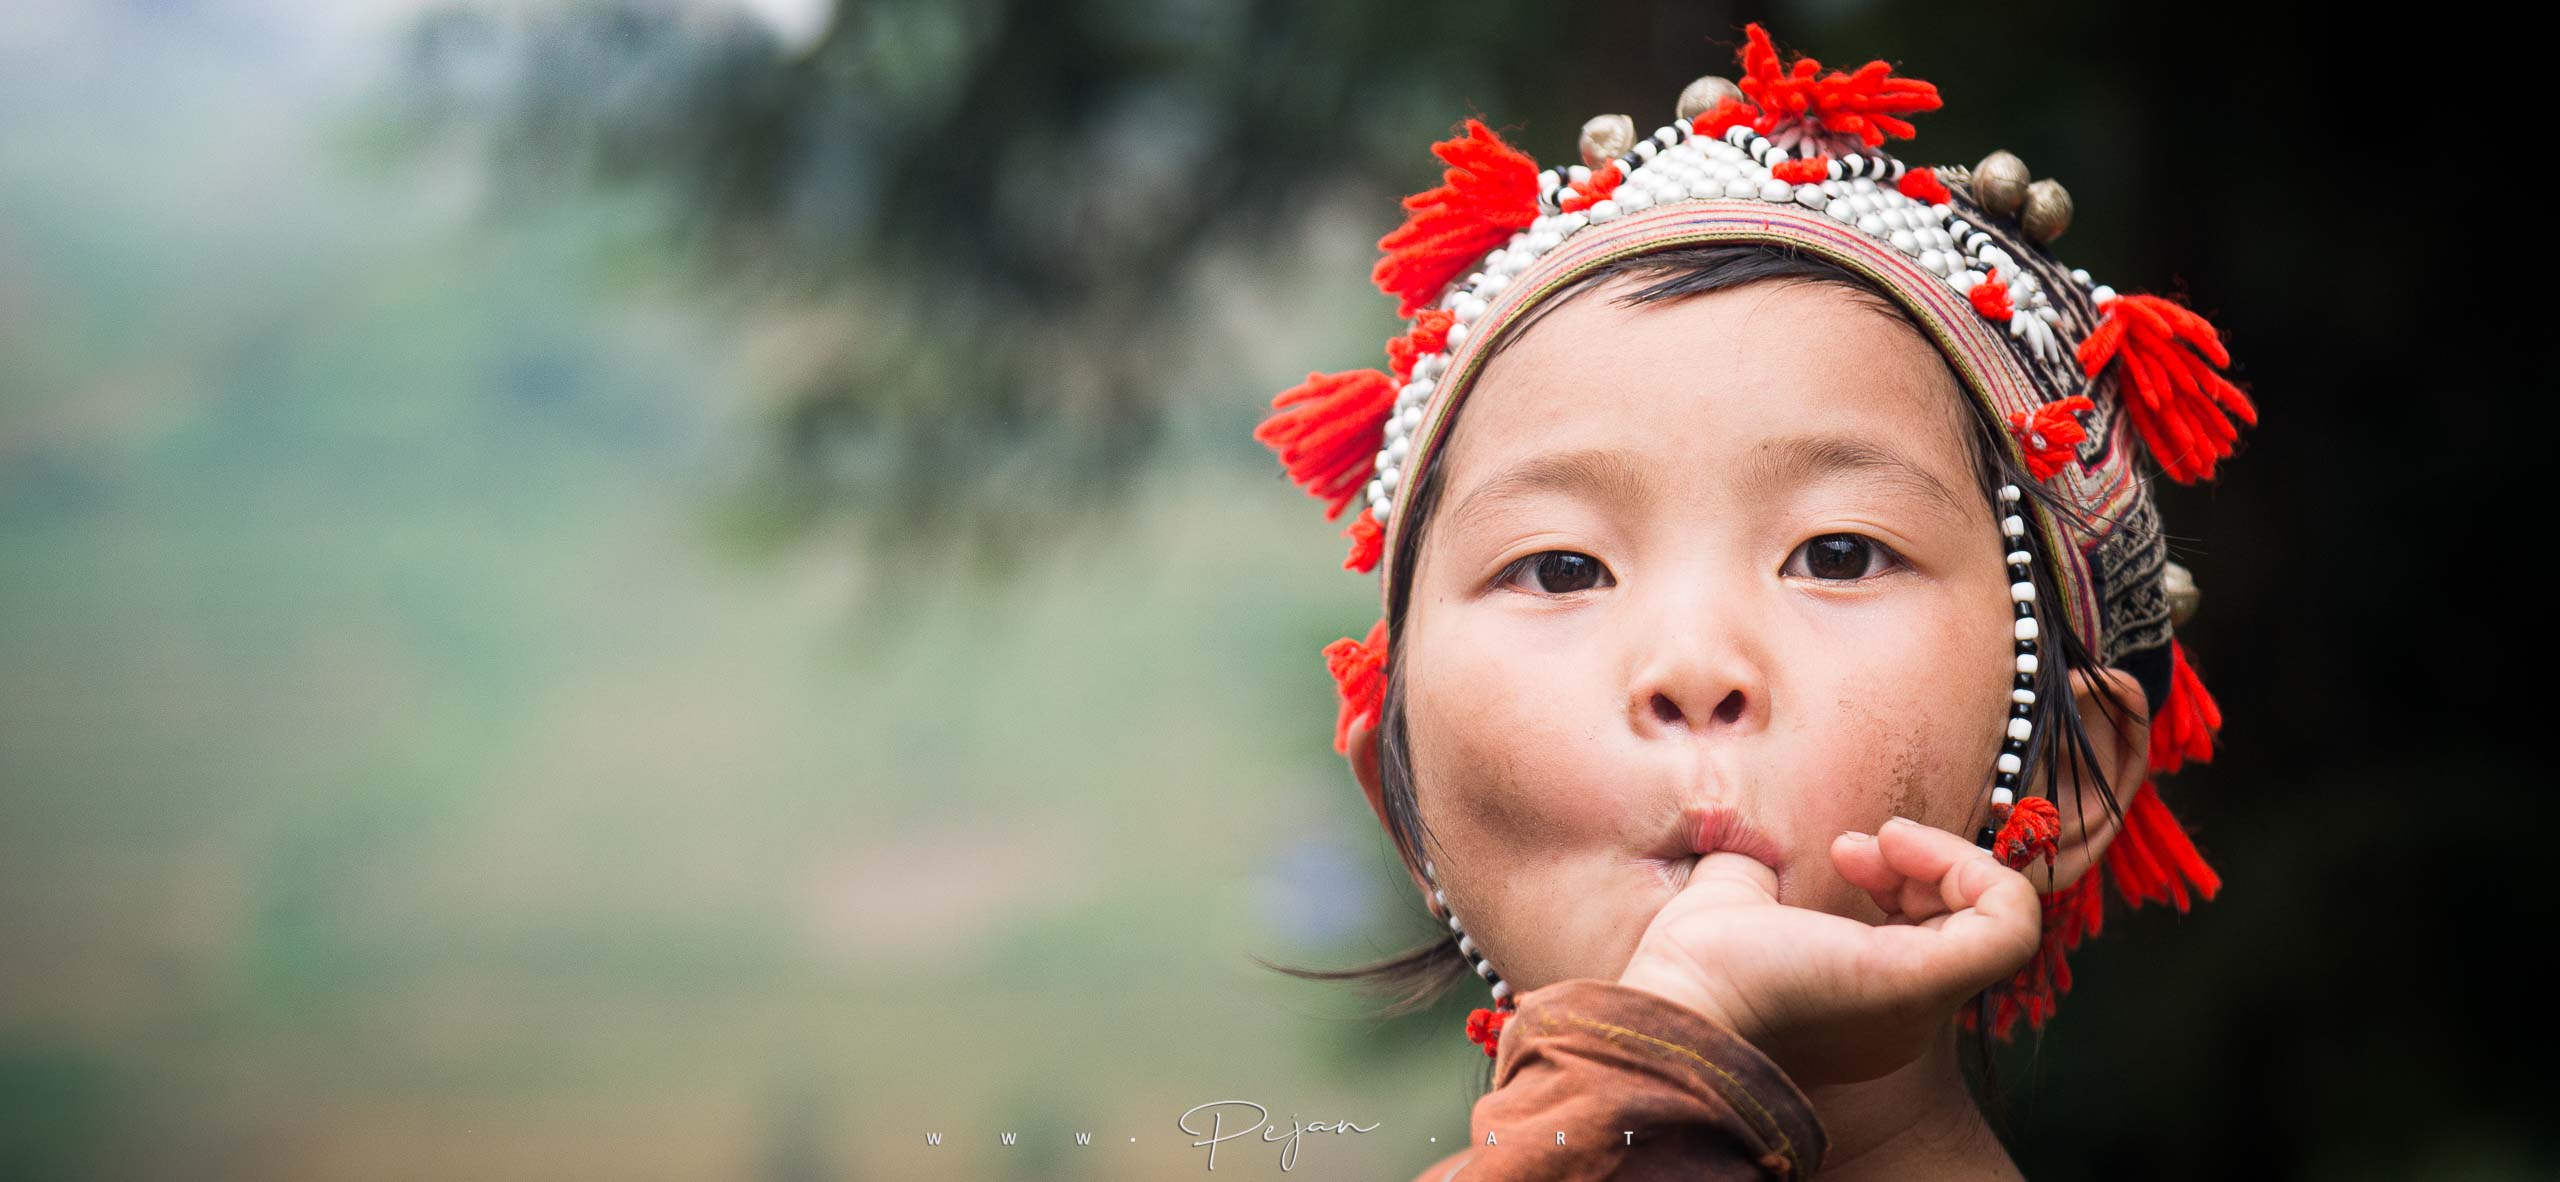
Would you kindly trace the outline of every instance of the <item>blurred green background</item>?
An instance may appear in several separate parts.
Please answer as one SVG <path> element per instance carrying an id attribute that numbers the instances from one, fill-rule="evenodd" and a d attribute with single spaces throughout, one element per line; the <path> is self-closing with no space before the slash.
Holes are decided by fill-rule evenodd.
<path id="1" fill-rule="evenodd" d="M 1381 1131 L 1311 1139 L 1295 1176 L 1401 1178 L 1453 1148 L 1485 1064 L 1456 1028 L 1472 998 L 1381 1025 L 1356 997 L 1252 965 L 1365 961 L 1430 932 L 1328 738 L 1332 695 L 1317 650 L 1375 618 L 1375 583 L 1339 572 L 1340 540 L 1248 435 L 1270 395 L 1313 370 L 1372 364 L 1395 321 L 1365 275 L 1398 196 L 1435 180 L 1425 145 L 1477 111 L 1542 160 L 1563 159 L 1589 114 L 1663 109 L 1691 76 L 1726 72 L 1746 19 L 1835 66 L 1884 55 L 1948 94 L 1905 157 L 1962 163 L 2004 146 L 2070 186 L 2082 213 L 2062 253 L 2122 288 L 2187 291 L 2226 329 L 2269 419 L 2217 489 L 2169 491 L 2170 524 L 2207 594 L 2190 642 L 2228 712 L 2227 754 L 2168 790 L 2229 886 L 2192 916 L 2123 916 L 2074 961 L 2080 981 L 2045 1040 L 2003 1061 L 2009 1143 L 2032 1177 L 2522 1178 L 2560 1175 L 2546 1083 L 2514 1024 L 2539 997 L 2525 959 L 2550 910 L 2521 880 L 2542 816 L 2505 647 L 2448 643 L 2445 615 L 2517 541 L 2464 507 L 2520 500 L 2522 477 L 2481 450 L 2511 398 L 2549 391 L 2549 334 L 2506 331 L 2465 220 L 2383 208 L 2479 146 L 2427 133 L 2432 44 L 2282 8 L 1654 3 L 1593 7 L 1243 2 L 21 0 L 0 10 L 0 1175 L 22 1177 L 1176 1178 L 1204 1168 L 1175 1118 L 1222 1098 Z M 1282 1177 L 1272 1146 L 1223 1148 L 1222 1173 Z"/>

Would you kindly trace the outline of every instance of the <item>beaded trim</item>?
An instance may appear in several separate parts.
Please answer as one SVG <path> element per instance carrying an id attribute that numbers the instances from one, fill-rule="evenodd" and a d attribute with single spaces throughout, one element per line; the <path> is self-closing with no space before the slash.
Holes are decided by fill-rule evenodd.
<path id="1" fill-rule="evenodd" d="M 2000 752 L 1995 763 L 1991 816 L 1977 836 L 1977 846 L 1992 850 L 2001 822 L 2013 804 L 2033 732 L 2032 710 L 2037 698 L 2039 626 L 2034 610 L 2037 594 L 2033 575 L 2032 532 L 2025 521 L 2022 489 L 2011 483 L 1998 491 L 2002 515 L 2001 528 L 2010 548 L 2006 556 L 2015 617 L 2013 626 L 2015 675 L 2009 716 L 2005 722 Z"/>

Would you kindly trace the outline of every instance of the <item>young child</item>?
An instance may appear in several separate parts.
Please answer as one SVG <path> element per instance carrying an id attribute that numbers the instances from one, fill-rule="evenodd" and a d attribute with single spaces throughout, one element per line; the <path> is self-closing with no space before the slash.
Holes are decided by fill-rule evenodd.
<path id="1" fill-rule="evenodd" d="M 1625 115 L 1586 124 L 1579 167 L 1544 171 L 1477 121 L 1436 147 L 1445 183 L 1410 198 L 1373 276 L 1409 321 L 1380 370 L 1311 374 L 1256 432 L 1333 520 L 1357 501 L 1347 569 L 1381 574 L 1384 618 L 1324 652 L 1342 699 L 1334 739 L 1449 939 L 1341 976 L 1401 982 L 1415 1002 L 1473 971 L 1492 992 L 1467 1031 L 1496 1061 L 1466 1147 L 1423 1178 L 2018 1176 L 1964 1083 L 1956 1031 L 2008 1040 L 2021 1020 L 2039 1030 L 2070 983 L 2065 953 L 2101 927 L 2104 883 L 2128 905 L 2214 896 L 2220 884 L 2145 777 L 2209 757 L 2219 716 L 2170 631 L 2193 608 L 2193 583 L 2167 556 L 2139 457 L 2180 482 L 2208 478 L 2255 414 L 2211 325 L 2169 299 L 2114 293 L 2046 252 L 2072 216 L 2069 195 L 2004 152 L 1971 167 L 1911 168 L 1881 149 L 1939 97 L 1876 61 L 1848 75 L 1779 56 L 1753 24 L 1738 83 L 1703 77 L 1680 96 L 1675 121 L 1641 140 Z"/>

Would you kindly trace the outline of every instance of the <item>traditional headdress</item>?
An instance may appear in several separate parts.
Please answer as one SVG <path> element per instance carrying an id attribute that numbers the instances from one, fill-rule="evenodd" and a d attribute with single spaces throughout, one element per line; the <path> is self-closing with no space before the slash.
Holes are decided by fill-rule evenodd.
<path id="1" fill-rule="evenodd" d="M 2038 560 L 2064 601 L 2053 606 L 2092 658 L 2142 682 L 2151 712 L 2151 773 L 2210 758 L 2221 716 L 2171 631 L 2194 610 L 2195 585 L 2167 553 L 2138 453 L 2180 483 L 2210 478 L 2256 409 L 2221 371 L 2230 361 L 2216 329 L 2194 311 L 2160 295 L 2120 294 L 2046 252 L 2073 216 L 2068 192 L 2001 151 L 1972 166 L 1909 167 L 1883 146 L 1915 131 L 1902 117 L 1941 106 L 1936 88 L 1874 61 L 1846 74 L 1804 57 L 1783 65 L 1762 26 L 1750 24 L 1740 57 L 1743 79 L 1700 78 L 1681 93 L 1674 120 L 1641 140 L 1627 115 L 1598 116 L 1583 127 L 1579 166 L 1544 170 L 1474 118 L 1432 150 L 1447 166 L 1441 185 L 1405 198 L 1406 221 L 1382 239 L 1373 278 L 1409 324 L 1386 344 L 1388 368 L 1319 373 L 1280 395 L 1255 434 L 1334 521 L 1355 504 L 1346 569 L 1380 573 L 1383 607 L 1404 507 L 1501 330 L 1582 275 L 1627 255 L 1705 242 L 1780 244 L 1848 268 L 1894 299 L 1930 334 L 1966 389 L 2006 431 L 2009 458 L 2076 514 L 2056 514 L 2012 484 L 1998 495 L 2015 613 L 2016 684 L 1991 785 L 1992 821 L 1976 839 L 2013 867 L 2055 857 L 2060 821 L 2052 799 L 2020 793 L 2027 763 L 2053 750 L 2035 740 L 2030 714 L 2039 694 L 2070 693 L 2057 662 L 2039 662 Z M 2128 906 L 2213 897 L 2220 882 L 2146 778 L 2100 864 L 2045 900 L 2040 952 L 1991 994 L 1993 1033 L 2005 1041 L 2020 1017 L 2039 1029 L 2071 982 L 2065 955 L 2103 925 L 2102 881 Z M 1376 723 L 1388 674 L 1384 613 L 1362 640 L 1337 640 L 1323 651 L 1340 696 L 1333 747 L 1347 755 L 1352 727 Z M 1449 912 L 1434 883 L 1434 904 L 1495 996 L 1468 1024 L 1489 1055 L 1513 1003 L 1510 990 Z"/>

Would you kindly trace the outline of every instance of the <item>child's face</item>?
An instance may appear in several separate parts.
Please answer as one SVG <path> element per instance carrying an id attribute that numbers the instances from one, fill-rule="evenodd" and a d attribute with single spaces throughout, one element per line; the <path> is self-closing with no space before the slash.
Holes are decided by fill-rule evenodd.
<path id="1" fill-rule="evenodd" d="M 1614 305 L 1623 278 L 1559 305 L 1491 362 L 1473 390 L 1444 455 L 1444 493 L 1423 541 L 1399 651 L 1418 801 L 1450 901 L 1517 990 L 1574 977 L 1616 978 L 1652 917 L 1686 878 L 1697 808 L 1727 806 L 1766 841 L 1784 903 L 1877 921 L 1882 913 L 1833 869 L 1826 850 L 1844 829 L 1871 832 L 1895 813 L 1969 835 L 1984 805 L 2012 681 L 2011 615 L 2001 537 L 1973 465 L 1964 392 L 1937 352 L 1906 325 L 1833 284 L 1765 283 L 1633 309 Z"/>

